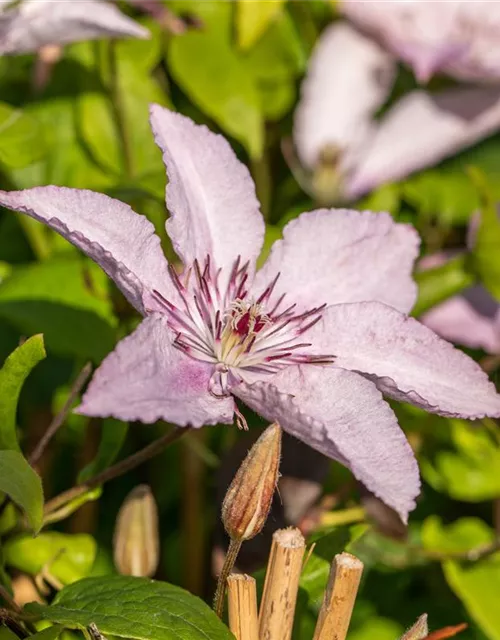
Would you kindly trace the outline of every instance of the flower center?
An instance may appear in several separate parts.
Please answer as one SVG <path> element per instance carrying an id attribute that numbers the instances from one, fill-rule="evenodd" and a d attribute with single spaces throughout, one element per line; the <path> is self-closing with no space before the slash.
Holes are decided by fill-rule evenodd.
<path id="1" fill-rule="evenodd" d="M 180 276 L 170 266 L 170 274 L 183 303 L 177 307 L 155 290 L 153 294 L 167 316 L 169 325 L 175 334 L 174 345 L 191 357 L 214 364 L 217 379 L 214 383 L 214 393 L 226 395 L 229 375 L 238 381 L 245 370 L 257 373 L 275 373 L 284 367 L 293 364 L 333 362 L 332 356 L 309 354 L 310 343 L 302 341 L 303 334 L 320 320 L 324 305 L 297 314 L 295 310 L 296 304 L 285 307 L 283 294 L 274 304 L 270 303 L 271 295 L 278 279 L 279 274 L 256 300 L 250 297 L 246 287 L 249 273 L 248 264 L 241 265 L 240 257 L 235 261 L 225 285 L 221 287 L 222 274 L 220 269 L 214 273 L 208 255 L 202 269 L 197 261 Z"/>

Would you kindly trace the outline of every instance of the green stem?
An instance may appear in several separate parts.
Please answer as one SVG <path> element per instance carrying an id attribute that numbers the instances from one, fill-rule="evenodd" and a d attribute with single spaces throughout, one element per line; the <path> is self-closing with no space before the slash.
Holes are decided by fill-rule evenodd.
<path id="1" fill-rule="evenodd" d="M 132 179 L 134 174 L 133 163 L 133 156 L 127 128 L 125 111 L 122 93 L 120 90 L 118 62 L 116 49 L 117 45 L 116 41 L 110 40 L 107 47 L 109 80 L 108 87 L 115 121 L 122 150 L 125 174 L 127 178 Z"/>
<path id="2" fill-rule="evenodd" d="M 146 461 L 157 455 L 161 452 L 168 446 L 176 441 L 189 431 L 191 427 L 178 427 L 154 441 L 142 449 L 98 474 L 85 482 L 70 489 L 60 494 L 46 503 L 44 511 L 46 520 L 50 519 L 50 515 L 59 510 L 70 502 L 78 498 L 90 490 L 126 473 Z"/>
<path id="3" fill-rule="evenodd" d="M 242 541 L 240 540 L 231 539 L 222 570 L 218 578 L 217 588 L 215 593 L 213 609 L 219 618 L 222 618 L 224 607 L 225 595 L 227 578 L 228 578 L 233 568 L 242 545 Z"/>

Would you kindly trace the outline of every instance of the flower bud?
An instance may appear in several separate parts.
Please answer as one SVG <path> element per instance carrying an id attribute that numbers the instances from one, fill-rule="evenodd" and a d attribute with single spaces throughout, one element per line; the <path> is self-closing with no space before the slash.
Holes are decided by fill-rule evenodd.
<path id="1" fill-rule="evenodd" d="M 156 571 L 159 559 L 159 548 L 158 515 L 156 503 L 148 485 L 138 485 L 126 498 L 119 511 L 117 518 L 113 543 L 114 549 L 114 559 L 115 565 L 120 574 L 125 575 L 148 577 L 152 576 Z"/>
<path id="2" fill-rule="evenodd" d="M 275 422 L 265 430 L 250 450 L 234 478 L 226 494 L 222 507 L 222 520 L 225 528 L 231 539 L 241 541 L 252 538 L 262 530 L 268 515 L 271 505 L 278 478 L 281 448 L 281 427 Z"/>

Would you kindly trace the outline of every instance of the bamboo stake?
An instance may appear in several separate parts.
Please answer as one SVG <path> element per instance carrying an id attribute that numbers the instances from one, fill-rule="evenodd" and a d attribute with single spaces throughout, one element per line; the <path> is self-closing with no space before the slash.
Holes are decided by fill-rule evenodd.
<path id="1" fill-rule="evenodd" d="M 229 623 L 230 629 L 235 636 L 237 640 L 259 640 L 258 629 L 257 599 L 255 579 L 247 575 L 239 574 L 233 574 L 228 577 L 227 583 L 228 587 L 228 601 Z"/>
<path id="2" fill-rule="evenodd" d="M 345 640 L 349 625 L 363 569 L 363 564 L 358 558 L 348 553 L 344 552 L 336 555 L 332 564 L 327 587 L 315 630 L 313 640 Z"/>
<path id="3" fill-rule="evenodd" d="M 265 581 L 259 616 L 259 640 L 290 640 L 292 633 L 294 614 L 305 546 L 305 541 L 300 531 L 294 528 L 289 528 L 276 531 L 273 536 L 272 546 Z"/>

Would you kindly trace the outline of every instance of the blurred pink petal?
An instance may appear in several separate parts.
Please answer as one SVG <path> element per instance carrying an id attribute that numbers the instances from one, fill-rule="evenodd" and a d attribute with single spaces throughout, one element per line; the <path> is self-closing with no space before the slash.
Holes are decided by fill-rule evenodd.
<path id="1" fill-rule="evenodd" d="M 375 136 L 365 150 L 365 154 L 347 184 L 346 190 L 349 197 L 356 198 L 381 184 L 400 179 L 424 167 L 431 166 L 486 137 L 500 128 L 500 88 L 464 88 L 460 87 L 433 94 L 420 90 L 411 92 L 398 101 L 382 118 Z"/>
<path id="2" fill-rule="evenodd" d="M 165 315 L 153 314 L 141 322 L 135 332 L 119 342 L 115 350 L 107 356 L 95 374 L 78 410 L 83 415 L 102 417 L 111 416 L 124 421 L 139 421 L 151 423 L 161 419 L 183 426 L 199 427 L 205 424 L 231 423 L 233 418 L 233 401 L 232 397 L 216 398 L 207 390 L 213 367 L 187 356 L 171 344 L 172 335 Z"/>
<path id="3" fill-rule="evenodd" d="M 446 416 L 476 419 L 487 415 L 500 417 L 500 396 L 477 363 L 414 319 L 409 318 L 390 307 L 377 302 L 335 305 L 326 309 L 320 322 L 312 329 L 309 338 L 318 349 L 334 353 L 337 366 L 362 373 L 375 383 L 382 392 L 398 400 L 416 405 L 428 411 Z"/>
<path id="4" fill-rule="evenodd" d="M 65 44 L 73 42 L 103 38 L 115 38 L 126 37 L 149 38 L 149 31 L 123 14 L 113 4 L 99 0 L 21 0 L 20 4 L 3 9 L 0 13 L 0 54 L 17 54 L 33 52 L 46 45 L 55 44 Z"/>
<path id="5" fill-rule="evenodd" d="M 309 62 L 307 74 L 302 86 L 300 99 L 295 115 L 294 140 L 299 158 L 304 166 L 313 169 L 318 161 L 321 151 L 329 147 L 341 151 L 341 168 L 346 172 L 364 151 L 366 140 L 374 127 L 373 116 L 386 99 L 391 88 L 395 70 L 395 63 L 390 55 L 373 41 L 345 23 L 334 23 L 322 34 Z"/>
<path id="6" fill-rule="evenodd" d="M 35 219 L 45 223 L 97 262 L 116 283 L 133 306 L 145 314 L 145 304 L 149 304 L 150 292 L 155 289 L 176 299 L 176 293 L 168 274 L 168 266 L 152 223 L 145 217 L 137 214 L 127 205 L 108 196 L 90 191 L 61 187 L 50 186 L 10 192 L 0 191 L 0 205 L 26 214 Z"/>
<path id="7" fill-rule="evenodd" d="M 442 1 L 414 0 L 371 1 L 355 0 L 341 0 L 340 6 L 343 13 L 357 25 L 372 35 L 397 56 L 412 66 L 418 80 L 426 83 L 435 72 L 443 72 L 462 80 L 487 81 L 500 79 L 500 3 L 487 0 L 450 0 Z"/>
<path id="8" fill-rule="evenodd" d="M 468 289 L 461 294 L 453 297 L 436 306 L 421 316 L 420 321 L 445 339 L 454 343 L 477 349 L 481 349 L 492 354 L 500 354 L 500 304 L 494 300 L 484 288 L 479 285 Z"/>
<path id="9" fill-rule="evenodd" d="M 420 240 L 414 229 L 409 225 L 395 223 L 389 214 L 376 214 L 343 209 L 333 210 L 322 209 L 303 214 L 287 224 L 283 231 L 283 239 L 274 243 L 268 260 L 257 274 L 253 290 L 257 293 L 280 273 L 271 300 L 276 300 L 285 293 L 294 292 L 290 301 L 298 304 L 300 309 L 306 309 L 316 305 L 378 300 L 408 313 L 415 302 L 417 290 L 412 277 L 413 264 L 418 254 Z"/>
<path id="10" fill-rule="evenodd" d="M 420 487 L 418 468 L 411 449 L 397 423 L 396 417 L 375 386 L 357 374 L 337 368 L 311 367 L 289 367 L 272 378 L 270 382 L 262 381 L 251 384 L 242 384 L 234 390 L 235 395 L 268 420 L 277 420 L 285 430 L 329 457 L 337 460 L 351 469 L 356 477 L 387 504 L 396 510 L 406 523 L 409 510 L 413 510 Z"/>
<path id="11" fill-rule="evenodd" d="M 163 157 L 169 180 L 166 192 L 167 206 L 171 215 L 167 223 L 167 230 L 176 251 L 186 265 L 198 260 L 202 264 L 208 254 L 218 268 L 222 268 L 221 281 L 222 287 L 234 262 L 239 255 L 243 264 L 249 261 L 249 274 L 253 274 L 255 263 L 262 247 L 265 227 L 256 195 L 254 183 L 246 166 L 238 160 L 233 150 L 225 138 L 210 131 L 207 127 L 194 124 L 189 118 L 157 105 L 151 105 L 151 124 L 157 144 L 163 152 Z"/>

